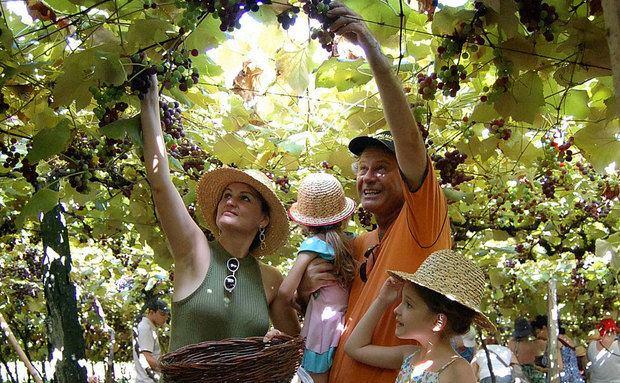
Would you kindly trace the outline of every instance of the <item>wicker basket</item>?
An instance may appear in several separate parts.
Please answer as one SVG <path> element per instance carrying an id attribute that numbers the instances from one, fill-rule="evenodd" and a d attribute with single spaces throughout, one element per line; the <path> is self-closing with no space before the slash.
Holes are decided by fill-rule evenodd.
<path id="1" fill-rule="evenodd" d="M 277 335 L 271 342 L 265 343 L 262 337 L 255 337 L 217 341 L 209 341 L 183 347 L 173 352 L 164 355 L 161 360 L 163 378 L 165 383 L 289 383 L 297 370 L 303 353 L 304 340 L 301 336 L 295 338 L 285 335 Z"/>

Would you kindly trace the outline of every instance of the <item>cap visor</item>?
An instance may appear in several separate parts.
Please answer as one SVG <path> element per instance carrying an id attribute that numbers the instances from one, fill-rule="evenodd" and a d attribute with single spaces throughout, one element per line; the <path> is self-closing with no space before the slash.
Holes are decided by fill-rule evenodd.
<path id="1" fill-rule="evenodd" d="M 385 148 L 394 154 L 394 148 L 389 145 L 385 142 L 381 140 L 372 137 L 366 136 L 359 136 L 350 141 L 348 147 L 351 152 L 356 155 L 359 156 L 366 148 L 371 146 Z"/>

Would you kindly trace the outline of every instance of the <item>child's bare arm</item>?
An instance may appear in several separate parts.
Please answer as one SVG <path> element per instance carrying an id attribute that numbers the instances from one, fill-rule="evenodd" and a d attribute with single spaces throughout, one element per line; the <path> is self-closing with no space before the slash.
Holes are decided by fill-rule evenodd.
<path id="1" fill-rule="evenodd" d="M 316 256 L 316 254 L 312 252 L 303 251 L 298 254 L 296 261 L 286 277 L 280 286 L 278 294 L 279 296 L 291 305 L 295 305 L 295 293 L 303 276 L 307 266 Z"/>
<path id="2" fill-rule="evenodd" d="M 386 281 L 379 294 L 366 313 L 358 323 L 345 344 L 345 352 L 352 358 L 362 363 L 377 367 L 389 369 L 396 369 L 400 368 L 404 357 L 415 351 L 415 346 L 409 345 L 387 347 L 374 345 L 372 343 L 372 336 L 376 326 L 386 310 L 398 297 L 402 284 L 392 277 L 389 277 Z"/>

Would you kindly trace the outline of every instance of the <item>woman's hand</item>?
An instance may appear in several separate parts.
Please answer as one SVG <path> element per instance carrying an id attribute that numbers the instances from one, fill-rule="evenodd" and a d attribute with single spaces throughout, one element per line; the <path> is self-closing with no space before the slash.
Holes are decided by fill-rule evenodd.
<path id="1" fill-rule="evenodd" d="M 398 298 L 402 289 L 404 282 L 394 277 L 391 276 L 387 278 L 378 294 L 377 299 L 378 300 L 387 305 L 389 305 L 396 301 Z"/>
<path id="2" fill-rule="evenodd" d="M 159 108 L 158 80 L 156 75 L 149 75 L 149 81 L 150 85 L 147 92 L 144 96 L 143 101 L 142 99 L 142 104 L 151 104 L 149 105 L 156 104 Z"/>
<path id="3" fill-rule="evenodd" d="M 283 335 L 285 334 L 276 329 L 270 329 L 266 334 L 263 339 L 263 342 L 268 343 L 266 342 L 270 342 L 274 337 Z"/>

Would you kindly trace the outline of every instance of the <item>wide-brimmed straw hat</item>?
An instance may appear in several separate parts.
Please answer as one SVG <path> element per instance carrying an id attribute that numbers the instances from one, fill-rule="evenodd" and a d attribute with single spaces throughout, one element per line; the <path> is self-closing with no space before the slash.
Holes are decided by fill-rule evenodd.
<path id="1" fill-rule="evenodd" d="M 343 221 L 352 215 L 355 209 L 356 204 L 353 200 L 345 196 L 343 188 L 339 181 L 332 175 L 325 173 L 312 173 L 305 177 L 301 182 L 298 188 L 298 194 L 297 201 L 291 207 L 289 211 L 289 215 L 292 220 L 300 224 L 313 227 L 333 225 Z"/>
<path id="2" fill-rule="evenodd" d="M 252 250 L 252 254 L 258 257 L 271 254 L 284 245 L 289 235 L 289 225 L 286 210 L 274 191 L 272 182 L 264 173 L 252 169 L 243 171 L 235 168 L 222 167 L 204 174 L 200 179 L 196 188 L 198 208 L 202 215 L 208 228 L 218 240 L 220 232 L 216 224 L 216 214 L 218 204 L 226 187 L 232 183 L 245 183 L 256 190 L 267 204 L 269 211 L 269 223 L 265 229 L 265 239 L 262 245 Z"/>
<path id="3" fill-rule="evenodd" d="M 414 274 L 398 271 L 388 271 L 389 274 L 396 277 L 427 288 L 443 295 L 449 299 L 459 303 L 475 311 L 476 315 L 474 319 L 475 323 L 492 332 L 496 331 L 495 325 L 482 313 L 480 306 L 485 285 L 485 279 L 484 274 L 478 266 L 463 256 L 451 250 L 438 250 L 428 256 Z"/>

